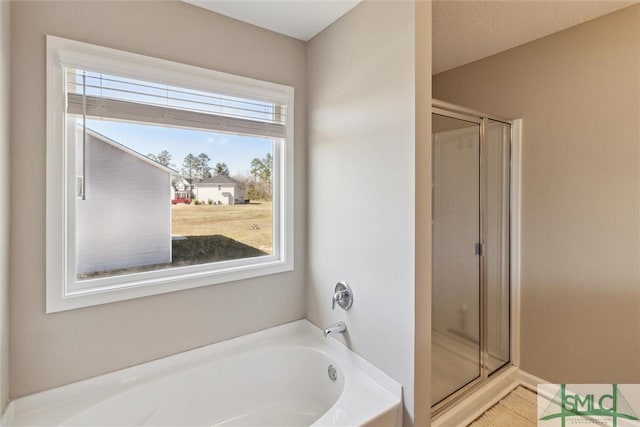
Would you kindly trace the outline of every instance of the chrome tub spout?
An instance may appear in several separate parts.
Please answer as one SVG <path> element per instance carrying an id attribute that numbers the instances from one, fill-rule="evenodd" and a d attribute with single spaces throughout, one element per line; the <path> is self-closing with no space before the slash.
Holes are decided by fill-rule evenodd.
<path id="1" fill-rule="evenodd" d="M 325 328 L 323 333 L 324 337 L 326 337 L 330 335 L 334 335 L 340 333 L 344 333 L 346 330 L 346 326 L 344 322 L 339 322 Z"/>

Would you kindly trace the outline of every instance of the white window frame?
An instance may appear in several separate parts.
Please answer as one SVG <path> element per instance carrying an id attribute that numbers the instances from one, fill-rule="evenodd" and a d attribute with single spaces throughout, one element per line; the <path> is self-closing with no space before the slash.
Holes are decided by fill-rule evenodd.
<path id="1" fill-rule="evenodd" d="M 294 88 L 287 86 L 243 77 L 47 35 L 47 101 L 46 242 L 46 312 L 50 313 L 198 287 L 263 276 L 293 270 L 294 266 L 293 187 L 293 158 Z M 68 67 L 96 70 L 108 74 L 213 92 L 225 95 L 254 99 L 286 105 L 286 137 L 274 143 L 273 236 L 273 255 L 226 261 L 94 279 L 84 280 L 78 285 L 75 268 L 75 234 L 76 173 L 74 168 L 75 146 L 66 142 L 66 90 L 64 69 Z"/>

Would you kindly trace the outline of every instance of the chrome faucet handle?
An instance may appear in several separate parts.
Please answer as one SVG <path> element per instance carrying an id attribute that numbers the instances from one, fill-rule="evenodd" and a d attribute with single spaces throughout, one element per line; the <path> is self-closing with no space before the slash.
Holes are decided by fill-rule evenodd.
<path id="1" fill-rule="evenodd" d="M 350 287 L 344 282 L 341 281 L 336 284 L 333 297 L 332 298 L 332 310 L 335 309 L 336 303 L 345 310 L 349 309 L 353 303 L 353 293 Z"/>
<path id="2" fill-rule="evenodd" d="M 337 301 L 340 305 L 340 302 L 349 296 L 349 292 L 345 290 L 340 290 L 342 291 L 336 291 L 333 296 L 332 301 L 332 309 L 335 309 L 335 305 Z"/>

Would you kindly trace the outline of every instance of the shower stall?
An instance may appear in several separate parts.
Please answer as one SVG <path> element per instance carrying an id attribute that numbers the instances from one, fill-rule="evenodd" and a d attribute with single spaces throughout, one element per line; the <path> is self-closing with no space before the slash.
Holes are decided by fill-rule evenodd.
<path id="1" fill-rule="evenodd" d="M 432 412 L 437 413 L 470 391 L 483 384 L 494 374 L 511 364 L 510 298 L 511 150 L 512 121 L 476 112 L 441 101 L 433 100 L 432 110 L 433 174 L 432 226 L 433 238 L 432 305 Z"/>

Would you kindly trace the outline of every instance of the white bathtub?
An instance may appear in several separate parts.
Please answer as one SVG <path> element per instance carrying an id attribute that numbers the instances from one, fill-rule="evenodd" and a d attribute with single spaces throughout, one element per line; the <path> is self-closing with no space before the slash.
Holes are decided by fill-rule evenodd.
<path id="1" fill-rule="evenodd" d="M 15 400 L 11 403 L 9 425 L 110 426 L 341 426 L 401 426 L 401 386 L 332 338 L 323 338 L 320 330 L 304 319 L 274 328 L 194 350 Z M 327 373 L 330 364 L 336 368 L 337 379 L 332 381 Z"/>

